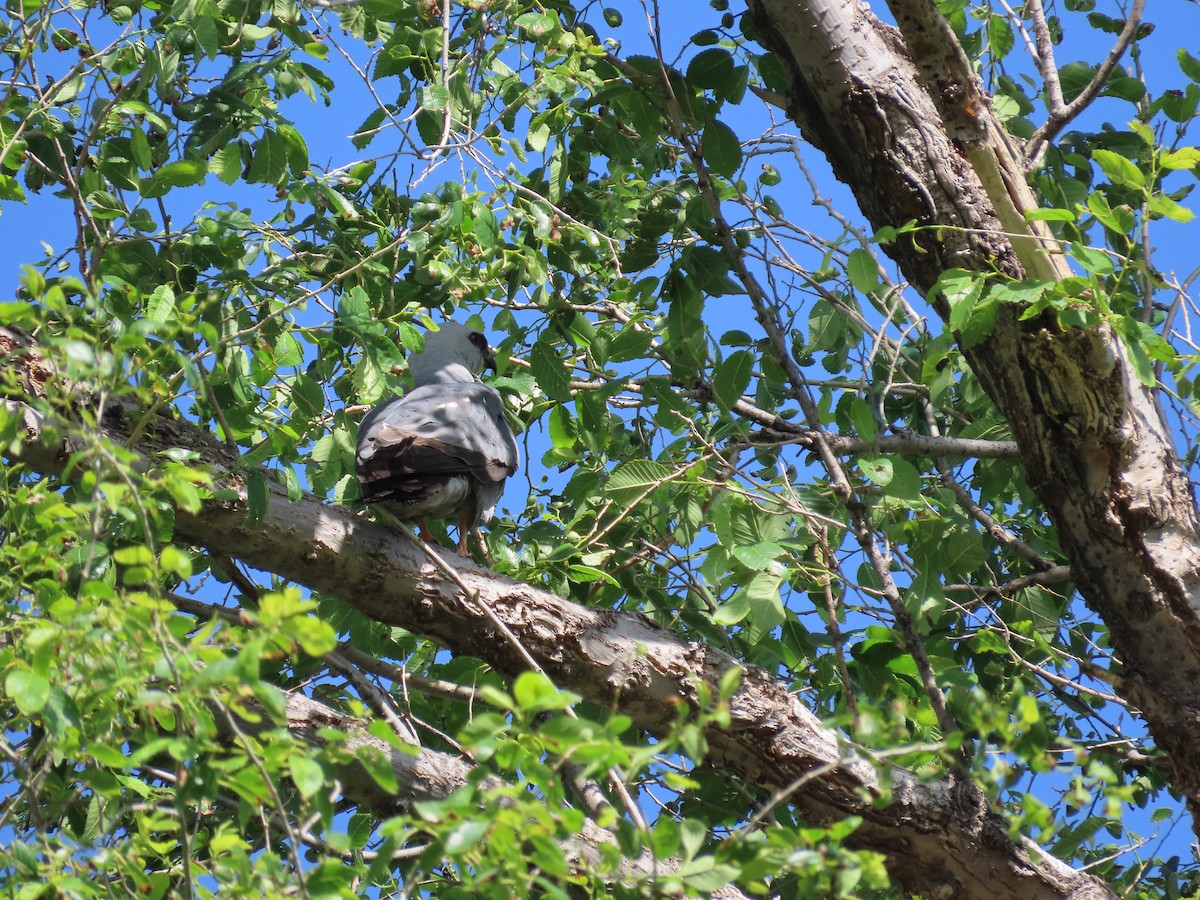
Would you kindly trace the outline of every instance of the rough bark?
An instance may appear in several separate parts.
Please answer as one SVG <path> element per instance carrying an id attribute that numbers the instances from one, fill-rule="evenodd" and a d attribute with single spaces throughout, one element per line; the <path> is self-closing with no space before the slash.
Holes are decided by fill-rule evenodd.
<path id="1" fill-rule="evenodd" d="M 414 540 L 311 497 L 291 504 L 281 489 L 272 490 L 262 519 L 250 521 L 246 493 L 229 450 L 184 422 L 158 418 L 133 444 L 149 463 L 158 451 L 177 445 L 198 451 L 229 498 L 209 501 L 198 515 L 176 514 L 177 537 L 343 600 L 368 616 L 439 642 L 453 651 L 481 658 L 503 673 L 527 668 L 517 644 L 561 687 L 630 716 L 639 727 L 659 736 L 671 731 L 681 706 L 697 707 L 701 683 L 713 697 L 730 669 L 741 670 L 741 684 L 731 700 L 729 729 L 709 728 L 709 764 L 768 790 L 781 793 L 807 820 L 822 824 L 853 815 L 863 817 L 851 843 L 883 853 L 898 887 L 928 896 L 973 898 L 1076 898 L 1112 896 L 1101 882 L 1043 854 L 1031 841 L 1012 842 L 1005 822 L 971 781 L 954 778 L 925 783 L 898 766 L 883 772 L 828 729 L 780 682 L 704 644 L 683 642 L 642 616 L 580 606 L 459 559 L 446 559 L 447 570 L 433 564 Z M 23 459 L 47 472 L 61 472 L 66 455 L 50 456 L 43 438 L 44 421 L 27 415 Z M 115 442 L 130 442 L 132 423 L 116 411 L 103 422 L 104 433 Z M 4 349 L 14 340 L 0 328 L 0 358 L 14 359 Z M 39 366 L 36 356 L 18 354 L 14 362 Z M 24 415 L 25 406 L 9 399 L 9 411 Z"/>
<path id="2" fill-rule="evenodd" d="M 473 766 L 454 755 L 417 747 L 399 751 L 385 741 L 371 735 L 363 722 L 301 694 L 289 694 L 286 701 L 287 728 L 294 736 L 309 745 L 318 746 L 325 744 L 324 731 L 333 730 L 346 735 L 342 747 L 353 759 L 336 770 L 342 798 L 384 816 L 411 811 L 413 802 L 446 799 L 454 790 L 467 784 Z M 594 872 L 601 862 L 600 847 L 615 840 L 614 835 L 585 818 L 581 834 L 561 844 L 563 856 L 581 871 Z M 625 859 L 620 877 L 623 887 L 632 889 L 659 876 L 679 870 L 678 859 L 656 860 L 647 852 L 638 857 Z M 364 751 L 372 753 L 389 764 L 397 783 L 395 794 L 385 790 L 358 759 Z M 269 716 L 264 715 L 254 721 L 237 720 L 237 731 L 252 733 L 262 732 L 274 727 Z M 234 737 L 233 723 L 218 709 L 217 721 L 227 737 Z M 745 900 L 746 895 L 734 887 L 726 887 L 717 895 L 730 900 Z M 482 787 L 502 787 L 500 778 L 488 778 Z"/>
<path id="3" fill-rule="evenodd" d="M 1016 320 L 1020 310 L 1004 307 L 991 338 L 965 351 L 973 370 L 1010 424 L 1032 486 L 1050 514 L 1083 599 L 1107 622 L 1121 665 L 1120 692 L 1144 715 L 1154 739 L 1170 758 L 1174 786 L 1187 798 L 1194 817 L 1200 807 L 1200 526 L 1194 498 L 1150 389 L 1140 383 L 1118 338 L 1106 327 L 1065 331 L 1049 319 Z M 897 241 L 885 247 L 914 286 L 926 293 L 949 266 L 1019 277 L 1063 273 L 1063 262 L 1037 250 L 1044 234 L 1024 224 L 1021 214 L 1033 205 L 1024 186 L 1006 175 L 1018 168 L 985 99 L 973 83 L 963 83 L 936 13 L 920 0 L 893 5 L 905 35 L 879 21 L 858 0 L 750 0 L 760 41 L 779 56 L 792 76 L 791 113 L 808 139 L 826 154 L 837 176 L 853 190 L 865 215 L 876 228 L 914 221 L 930 228 L 911 241 Z M 921 71 L 911 62 L 904 40 L 926 64 Z M 1025 231 L 1017 247 L 1005 232 L 1015 227 Z"/>
<path id="4" fill-rule="evenodd" d="M 287 728 L 296 737 L 310 745 L 319 746 L 326 742 L 321 733 L 326 728 L 347 735 L 343 748 L 353 756 L 369 751 L 389 763 L 398 784 L 397 793 L 387 792 L 360 762 L 349 762 L 338 770 L 339 785 L 345 797 L 382 815 L 392 815 L 410 810 L 413 802 L 444 799 L 454 790 L 466 784 L 472 766 L 456 756 L 424 748 L 401 751 L 368 733 L 364 723 L 319 702 L 300 694 L 289 694 L 286 702 Z M 270 718 L 263 717 L 256 722 L 238 722 L 239 731 L 252 732 L 264 730 L 271 725 Z M 217 721 L 224 725 L 225 717 L 218 715 Z"/>

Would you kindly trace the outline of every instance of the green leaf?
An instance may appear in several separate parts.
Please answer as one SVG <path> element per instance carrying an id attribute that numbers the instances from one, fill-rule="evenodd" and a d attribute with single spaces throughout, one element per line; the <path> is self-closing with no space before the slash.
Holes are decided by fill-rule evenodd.
<path id="1" fill-rule="evenodd" d="M 95 191 L 88 195 L 87 199 L 93 218 L 105 221 L 127 216 L 128 212 L 121 200 L 113 193 L 106 191 Z"/>
<path id="2" fill-rule="evenodd" d="M 249 183 L 280 184 L 285 178 L 289 161 L 289 145 L 284 136 L 275 131 L 266 131 L 253 146 L 251 152 L 251 160 L 245 179 Z"/>
<path id="3" fill-rule="evenodd" d="M 5 174 L 0 174 L 0 200 L 9 200 L 21 202 L 26 202 L 26 195 L 24 190 L 18 182 L 12 176 Z"/>
<path id="4" fill-rule="evenodd" d="M 1120 234 L 1129 234 L 1135 226 L 1135 218 L 1131 208 L 1123 204 L 1114 209 L 1109 204 L 1107 199 L 1103 193 L 1097 191 L 1088 196 L 1086 207 L 1102 224 Z"/>
<path id="5" fill-rule="evenodd" d="M 733 291 L 728 290 L 728 274 L 731 264 L 725 253 L 713 247 L 695 245 L 685 249 L 679 263 L 692 277 L 692 285 L 701 292 L 714 296 L 741 291 L 736 285 Z"/>
<path id="6" fill-rule="evenodd" d="M 1069 103 L 1077 97 L 1088 85 L 1097 73 L 1097 66 L 1081 62 L 1071 62 L 1066 64 L 1059 69 L 1059 79 L 1065 100 Z"/>
<path id="7" fill-rule="evenodd" d="M 538 39 L 554 33 L 559 29 L 559 21 L 556 15 L 550 12 L 528 12 L 516 18 L 516 25 L 529 33 L 530 38 Z"/>
<path id="8" fill-rule="evenodd" d="M 1088 247 L 1078 243 L 1072 243 L 1068 249 L 1069 254 L 1088 272 L 1101 277 L 1106 277 L 1115 271 L 1115 265 L 1112 258 L 1105 252 L 1096 248 Z"/>
<path id="9" fill-rule="evenodd" d="M 316 441 L 310 454 L 310 458 L 315 462 L 324 463 L 329 462 L 338 452 L 332 433 L 324 435 Z"/>
<path id="10" fill-rule="evenodd" d="M 1101 95 L 1122 99 L 1134 105 L 1139 103 L 1146 97 L 1146 87 L 1138 78 L 1122 75 L 1117 71 L 1105 85 Z"/>
<path id="11" fill-rule="evenodd" d="M 642 460 L 634 459 L 620 464 L 612 473 L 606 486 L 606 493 L 614 500 L 620 503 L 630 503 L 634 502 L 669 479 L 674 471 L 661 464 L 650 460 Z"/>
<path id="12" fill-rule="evenodd" d="M 302 797 L 311 798 L 325 786 L 325 778 L 323 768 L 314 760 L 306 757 L 301 751 L 297 751 L 292 756 L 289 763 L 292 778 Z"/>
<path id="13" fill-rule="evenodd" d="M 267 512 L 269 499 L 269 488 L 265 477 L 258 469 L 251 469 L 245 473 L 247 493 L 247 504 L 248 522 L 260 522 Z"/>
<path id="14" fill-rule="evenodd" d="M 213 18 L 206 16 L 199 16 L 191 23 L 196 42 L 210 60 L 216 59 L 221 47 L 221 34 Z"/>
<path id="15" fill-rule="evenodd" d="M 1143 122 L 1135 119 L 1128 122 L 1128 126 L 1131 131 L 1141 138 L 1145 147 L 1153 149 L 1157 147 L 1158 142 L 1154 131 Z"/>
<path id="16" fill-rule="evenodd" d="M 547 193 L 547 198 L 552 203 L 556 204 L 560 203 L 566 188 L 567 175 L 566 156 L 566 147 L 563 141 L 556 141 L 551 155 L 550 166 L 549 189 Z"/>
<path id="17" fill-rule="evenodd" d="M 737 591 L 731 598 L 720 605 L 711 617 L 714 624 L 725 626 L 735 625 L 743 621 L 750 613 L 749 597 L 745 591 Z"/>
<path id="18" fill-rule="evenodd" d="M 559 403 L 568 402 L 571 398 L 570 373 L 553 347 L 547 341 L 538 340 L 531 349 L 529 360 L 532 372 L 539 386 L 547 396 Z"/>
<path id="19" fill-rule="evenodd" d="M 303 178 L 307 173 L 309 162 L 307 144 L 297 129 L 292 125 L 285 123 L 280 123 L 277 127 L 278 133 L 284 142 L 288 168 L 294 178 Z"/>
<path id="20" fill-rule="evenodd" d="M 946 597 L 943 587 L 937 579 L 932 577 L 922 577 L 917 579 L 904 592 L 904 603 L 918 623 L 927 625 L 922 631 L 929 631 L 928 626 L 938 620 L 946 605 Z M 895 671 L 903 670 L 915 677 L 917 670 L 910 656 L 906 656 L 888 663 L 889 667 Z"/>
<path id="21" fill-rule="evenodd" d="M 386 109 L 376 107 L 357 128 L 351 140 L 353 146 L 359 150 L 365 149 L 374 139 L 377 135 L 386 118 Z"/>
<path id="22" fill-rule="evenodd" d="M 305 653 L 314 658 L 318 658 L 335 649 L 337 645 L 337 636 L 332 626 L 327 622 L 313 616 L 291 616 L 284 624 L 283 631 L 290 637 L 297 641 Z"/>
<path id="23" fill-rule="evenodd" d="M 283 470 L 284 473 L 289 502 L 299 502 L 303 497 L 303 488 L 296 472 L 293 468 L 289 467 Z"/>
<path id="24" fill-rule="evenodd" d="M 240 144 L 234 143 L 220 148 L 211 158 L 208 164 L 208 170 L 217 176 L 219 180 L 228 185 L 236 184 L 242 175 L 243 167 L 240 150 Z"/>
<path id="25" fill-rule="evenodd" d="M 1182 72 L 1192 81 L 1196 83 L 1200 83 L 1200 60 L 1193 56 L 1185 48 L 1180 48 L 1177 52 L 1177 60 Z"/>
<path id="26" fill-rule="evenodd" d="M 421 90 L 421 106 L 426 110 L 440 113 L 446 110 L 450 102 L 450 93 L 448 88 L 438 85 L 426 85 Z"/>
<path id="27" fill-rule="evenodd" d="M 965 325 L 983 293 L 986 281 L 977 275 L 960 269 L 949 269 L 942 272 L 930 293 L 931 298 L 935 298 L 940 294 L 950 308 L 949 325 L 952 331 L 958 331 Z"/>
<path id="28" fill-rule="evenodd" d="M 569 579 L 572 583 L 585 584 L 603 581 L 611 587 L 620 587 L 620 583 L 607 573 L 594 567 L 578 564 L 570 564 L 567 569 Z"/>
<path id="29" fill-rule="evenodd" d="M 776 542 L 789 535 L 789 517 L 764 511 L 744 498 L 731 494 L 722 494 L 710 510 L 712 525 L 722 546 L 731 551 L 735 548 L 762 542 Z"/>
<path id="30" fill-rule="evenodd" d="M 1149 198 L 1148 207 L 1153 218 L 1166 218 L 1176 222 L 1187 223 L 1192 221 L 1195 217 L 1194 213 L 1161 193 L 1155 193 Z"/>
<path id="31" fill-rule="evenodd" d="M 46 678 L 25 668 L 17 668 L 10 671 L 5 680 L 5 689 L 8 695 L 22 712 L 27 716 L 36 714 L 44 708 L 50 696 L 50 684 Z"/>
<path id="32" fill-rule="evenodd" d="M 981 535 L 976 531 L 963 527 L 955 527 L 947 530 L 943 537 L 938 549 L 942 571 L 949 573 L 960 573 L 964 576 L 976 570 L 987 562 L 987 555 Z"/>
<path id="33" fill-rule="evenodd" d="M 447 854 L 454 855 L 477 849 L 488 830 L 489 822 L 488 818 L 482 818 L 465 822 L 451 830 L 445 837 L 443 841 L 443 848 Z"/>
<path id="34" fill-rule="evenodd" d="M 578 425 L 574 417 L 566 405 L 558 405 L 551 409 L 548 420 L 548 431 L 552 444 L 556 449 L 565 450 L 573 448 L 578 436 Z"/>
<path id="35" fill-rule="evenodd" d="M 1159 159 L 1160 164 L 1163 168 L 1172 170 L 1185 169 L 1195 169 L 1200 163 L 1200 148 L 1194 147 L 1184 147 L 1179 149 L 1164 152 Z"/>
<path id="36" fill-rule="evenodd" d="M 879 274 L 877 262 L 871 252 L 860 246 L 850 252 L 847 262 L 847 273 L 853 287 L 861 293 L 872 293 L 878 291 L 882 285 Z"/>
<path id="37" fill-rule="evenodd" d="M 147 302 L 146 309 L 146 317 L 152 322 L 167 322 L 173 320 L 176 309 L 176 300 L 174 292 L 169 285 L 160 285 L 153 292 Z"/>
<path id="38" fill-rule="evenodd" d="M 865 441 L 874 442 L 877 432 L 875 414 L 871 403 L 865 398 L 855 395 L 850 395 L 849 404 L 849 410 L 851 422 L 857 435 Z"/>
<path id="39" fill-rule="evenodd" d="M 1148 344 L 1130 336 L 1127 329 L 1122 329 L 1122 335 L 1137 377 L 1142 384 L 1152 388 L 1156 384 L 1157 378 L 1155 374 L 1153 361 L 1148 351 Z M 1161 337 L 1151 331 L 1155 338 L 1161 341 Z"/>
<path id="40" fill-rule="evenodd" d="M 192 574 L 192 561 L 189 555 L 174 545 L 168 544 L 161 549 L 159 557 L 159 565 L 162 570 L 178 575 L 182 579 L 190 578 Z"/>
<path id="41" fill-rule="evenodd" d="M 1117 320 L 1117 331 L 1134 357 L 1134 364 L 1138 370 L 1138 377 L 1144 385 L 1155 385 L 1157 381 L 1153 368 L 1154 362 L 1163 362 L 1167 365 L 1174 365 L 1177 359 L 1175 347 L 1148 324 L 1138 319 L 1124 317 Z"/>
<path id="42" fill-rule="evenodd" d="M 752 376 L 756 356 L 746 349 L 729 354 L 716 368 L 713 378 L 714 397 L 719 405 L 728 411 L 746 392 Z"/>
<path id="43" fill-rule="evenodd" d="M 139 190 L 143 197 L 154 198 L 165 195 L 171 188 L 191 186 L 202 183 L 207 172 L 207 164 L 196 160 L 179 160 L 164 165 L 155 171 L 151 178 L 141 180 Z"/>
<path id="44" fill-rule="evenodd" d="M 730 179 L 742 165 L 742 153 L 740 142 L 732 129 L 719 120 L 714 120 L 705 127 L 702 133 L 700 145 L 701 156 L 711 172 Z"/>
<path id="45" fill-rule="evenodd" d="M 736 546 L 732 548 L 732 553 L 737 560 L 751 570 L 764 570 L 776 560 L 785 554 L 785 549 L 781 544 L 774 542 L 759 542 L 744 546 Z"/>
<path id="46" fill-rule="evenodd" d="M 775 572 L 761 572 L 754 575 L 746 586 L 741 590 L 745 592 L 750 619 L 756 631 L 764 632 L 769 631 L 783 622 L 786 614 L 780 599 L 779 589 L 784 580 L 782 574 Z"/>
<path id="47" fill-rule="evenodd" d="M 137 565 L 148 566 L 153 564 L 154 557 L 150 549 L 143 544 L 134 544 L 112 551 L 112 558 L 121 566 L 132 566 Z"/>
<path id="48" fill-rule="evenodd" d="M 1070 210 L 1054 208 L 1040 208 L 1026 213 L 1025 217 L 1027 221 L 1050 221 L 1071 222 L 1075 221 L 1076 217 Z"/>
<path id="49" fill-rule="evenodd" d="M 686 76 L 688 81 L 699 89 L 711 89 L 724 96 L 724 92 L 733 86 L 735 67 L 732 55 L 725 49 L 715 47 L 698 53 L 689 63 Z"/>
<path id="50" fill-rule="evenodd" d="M 383 790 L 389 794 L 396 794 L 399 789 L 397 778 L 389 756 L 375 745 L 363 743 L 356 748 L 356 757 L 363 767 Z"/>
<path id="51" fill-rule="evenodd" d="M 133 128 L 131 132 L 130 143 L 131 156 L 135 164 L 141 171 L 149 171 L 152 166 L 152 157 L 148 139 L 145 132 L 140 128 Z"/>
<path id="52" fill-rule="evenodd" d="M 1008 55 L 1014 45 L 1015 41 L 1012 27 L 1006 17 L 1001 15 L 989 15 L 987 19 L 987 30 L 988 40 L 992 54 L 997 59 L 1002 59 Z"/>
<path id="53" fill-rule="evenodd" d="M 995 292 L 989 292 L 986 296 L 976 304 L 959 330 L 960 344 L 964 350 L 975 346 L 991 335 L 994 329 L 999 310 L 1000 302 Z"/>
<path id="54" fill-rule="evenodd" d="M 500 230 L 499 224 L 493 211 L 487 206 L 479 205 L 475 207 L 472 235 L 476 243 L 485 250 L 490 250 L 496 246 Z"/>
<path id="55" fill-rule="evenodd" d="M 877 459 L 860 459 L 858 464 L 863 473 L 868 479 L 881 487 L 886 487 L 891 483 L 894 476 L 894 464 L 891 458 L 879 458 Z"/>
<path id="56" fill-rule="evenodd" d="M 303 360 L 303 352 L 299 342 L 291 332 L 286 331 L 281 333 L 274 346 L 275 364 L 279 367 L 290 367 L 299 365 Z"/>
<path id="57" fill-rule="evenodd" d="M 907 460 L 901 457 L 896 457 L 891 460 L 891 475 L 885 493 L 891 497 L 913 503 L 920 501 L 921 497 L 921 480 L 917 469 Z"/>
<path id="58" fill-rule="evenodd" d="M 1099 815 L 1094 815 L 1084 819 L 1077 824 L 1065 828 L 1058 836 L 1051 848 L 1051 852 L 1059 859 L 1071 859 L 1078 849 L 1093 838 L 1101 829 L 1107 827 L 1109 823 L 1106 817 Z"/>
<path id="59" fill-rule="evenodd" d="M 544 151 L 548 143 L 551 132 L 545 117 L 538 117 L 531 122 L 525 138 L 527 149 L 535 153 L 540 153 Z"/>
<path id="60" fill-rule="evenodd" d="M 528 713 L 536 713 L 548 710 L 565 710 L 579 701 L 579 696 L 570 693 L 559 691 L 546 675 L 538 672 L 527 671 L 520 674 L 513 685 L 513 696 L 518 708 Z"/>
<path id="61" fill-rule="evenodd" d="M 1110 181 L 1114 184 L 1141 189 L 1146 186 L 1146 176 L 1134 162 L 1115 152 L 1103 149 L 1095 149 L 1093 153 L 1093 159 L 1101 168 Z"/>

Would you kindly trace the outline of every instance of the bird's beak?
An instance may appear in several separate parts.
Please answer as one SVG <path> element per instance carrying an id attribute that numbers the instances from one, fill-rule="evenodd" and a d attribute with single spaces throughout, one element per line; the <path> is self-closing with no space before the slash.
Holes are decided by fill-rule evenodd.
<path id="1" fill-rule="evenodd" d="M 484 357 L 484 368 L 494 373 L 498 372 L 496 360 L 496 352 L 495 348 L 489 345 Z"/>

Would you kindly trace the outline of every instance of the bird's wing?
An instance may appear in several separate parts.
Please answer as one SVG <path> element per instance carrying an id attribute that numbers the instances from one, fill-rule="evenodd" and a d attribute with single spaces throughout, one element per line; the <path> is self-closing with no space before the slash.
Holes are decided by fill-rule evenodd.
<path id="1" fill-rule="evenodd" d="M 505 477 L 510 476 L 518 470 L 520 463 L 520 454 L 514 433 L 506 417 L 502 398 L 495 389 L 487 385 L 479 384 L 479 401 L 490 420 L 490 427 L 480 432 L 488 442 L 487 452 L 501 462 L 508 471 Z"/>
<path id="2" fill-rule="evenodd" d="M 360 427 L 357 455 L 358 479 L 364 486 L 388 478 L 425 475 L 436 477 L 467 474 L 483 484 L 501 482 L 516 471 L 520 459 L 515 438 L 504 417 L 502 402 L 495 389 L 481 383 L 422 385 L 405 396 L 383 403 L 370 412 Z"/>

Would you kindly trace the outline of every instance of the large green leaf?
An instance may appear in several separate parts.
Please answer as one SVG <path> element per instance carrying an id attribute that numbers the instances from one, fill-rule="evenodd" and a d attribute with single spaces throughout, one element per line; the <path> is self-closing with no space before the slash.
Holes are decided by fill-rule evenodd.
<path id="1" fill-rule="evenodd" d="M 731 177 L 742 167 L 743 155 L 739 139 L 733 129 L 721 121 L 714 120 L 704 128 L 701 136 L 700 147 L 701 156 L 708 167 L 715 174 L 726 177 Z"/>
<path id="2" fill-rule="evenodd" d="M 643 498 L 669 480 L 674 472 L 662 464 L 649 460 L 630 460 L 619 465 L 611 474 L 606 485 L 606 492 L 611 498 L 619 503 L 630 503 Z"/>

